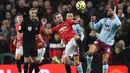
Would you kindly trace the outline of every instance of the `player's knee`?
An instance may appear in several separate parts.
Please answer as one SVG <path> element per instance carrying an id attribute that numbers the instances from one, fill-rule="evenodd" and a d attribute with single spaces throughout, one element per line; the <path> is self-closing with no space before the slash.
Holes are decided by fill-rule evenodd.
<path id="1" fill-rule="evenodd" d="M 24 63 L 30 63 L 30 59 L 26 57 L 24 57 Z"/>
<path id="2" fill-rule="evenodd" d="M 15 60 L 20 60 L 21 55 L 20 57 L 20 55 L 16 55 L 15 58 Z"/>
<path id="3" fill-rule="evenodd" d="M 70 64 L 70 60 L 69 56 L 65 56 L 64 59 L 64 63 L 65 65 L 69 65 Z"/>
<path id="4" fill-rule="evenodd" d="M 103 66 L 104 65 L 108 64 L 108 59 L 104 59 L 102 62 Z"/>
<path id="5" fill-rule="evenodd" d="M 91 47 L 90 47 L 88 52 L 88 56 L 93 56 L 94 53 L 98 51 L 95 45 L 91 45 Z"/>
<path id="6" fill-rule="evenodd" d="M 88 54 L 87 55 L 91 57 L 91 55 L 92 57 L 94 53 L 92 51 L 88 51 Z"/>

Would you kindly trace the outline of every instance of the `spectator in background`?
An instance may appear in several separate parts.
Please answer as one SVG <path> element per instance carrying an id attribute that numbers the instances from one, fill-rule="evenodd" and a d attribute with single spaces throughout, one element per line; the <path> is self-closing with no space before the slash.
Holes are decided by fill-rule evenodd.
<path id="1" fill-rule="evenodd" d="M 2 31 L 0 34 L 0 54 L 4 53 L 9 52 L 9 47 L 7 41 L 5 40 L 4 33 Z"/>
<path id="2" fill-rule="evenodd" d="M 69 10 L 67 5 L 63 5 L 62 8 L 62 14 L 64 19 L 66 18 L 66 14 L 70 11 L 67 10 Z"/>
<path id="3" fill-rule="evenodd" d="M 91 1 L 88 1 L 87 3 L 87 7 L 89 15 L 92 16 L 92 15 L 97 13 L 97 11 L 93 6 Z"/>
<path id="4" fill-rule="evenodd" d="M 38 17 L 41 19 L 45 14 L 45 7 L 43 3 L 43 0 L 38 0 L 38 7 L 39 5 L 38 13 Z"/>
<path id="5" fill-rule="evenodd" d="M 64 12 L 62 10 L 62 6 L 64 5 L 60 4 L 59 3 L 57 11 L 60 13 Z"/>
<path id="6" fill-rule="evenodd" d="M 6 7 L 6 13 L 7 11 L 10 12 L 12 8 L 11 4 L 7 4 Z"/>
<path id="7" fill-rule="evenodd" d="M 51 7 L 50 1 L 48 0 L 46 0 L 45 3 L 45 9 L 47 9 Z"/>
<path id="8" fill-rule="evenodd" d="M 76 4 L 76 0 L 71 0 L 71 2 L 70 2 L 72 7 L 71 11 L 72 13 L 77 14 L 78 12 L 75 6 Z"/>
<path id="9" fill-rule="evenodd" d="M 117 13 L 118 12 L 117 14 L 122 23 L 124 23 L 126 19 L 124 13 L 123 14 L 123 9 L 118 9 Z"/>
<path id="10" fill-rule="evenodd" d="M 16 33 L 15 32 L 11 32 L 10 35 L 9 44 L 9 48 L 11 53 L 15 54 L 16 47 L 13 43 L 16 37 Z"/>
<path id="11" fill-rule="evenodd" d="M 10 25 L 8 21 L 9 20 L 3 20 L 3 23 L 1 24 L 5 25 L 6 28 L 9 32 L 10 26 Z"/>
<path id="12" fill-rule="evenodd" d="M 101 2 L 98 8 L 98 11 L 96 17 L 97 15 L 97 20 L 101 19 L 101 18 L 105 17 L 106 10 L 105 9 L 105 3 L 102 2 L 102 4 Z"/>
<path id="13" fill-rule="evenodd" d="M 37 1 L 33 1 L 32 4 L 32 8 L 36 8 L 37 10 L 38 6 L 38 2 Z"/>
<path id="14" fill-rule="evenodd" d="M 16 8 L 12 8 L 11 12 L 13 20 L 14 20 L 17 12 L 16 13 Z"/>
<path id="15" fill-rule="evenodd" d="M 12 7 L 15 7 L 16 3 L 15 4 L 15 0 L 8 0 L 8 3 L 11 4 Z"/>
<path id="16" fill-rule="evenodd" d="M 0 21 L 1 23 L 3 19 L 4 21 L 4 13 L 5 15 L 4 9 L 4 5 L 2 4 L 0 4 Z"/>
<path id="17" fill-rule="evenodd" d="M 45 11 L 46 9 L 44 17 L 45 16 L 47 18 L 48 22 L 52 22 L 53 20 L 53 15 L 52 8 L 50 4 L 50 1 L 49 0 L 45 1 Z"/>
<path id="18" fill-rule="evenodd" d="M 46 11 L 45 15 L 48 21 L 48 22 L 52 22 L 53 20 L 53 15 L 52 8 L 47 8 Z"/>
<path id="19" fill-rule="evenodd" d="M 122 51 L 125 50 L 125 44 L 123 40 L 121 40 L 117 42 L 115 48 L 115 53 L 118 54 Z"/>
<path id="20" fill-rule="evenodd" d="M 4 36 L 4 40 L 8 41 L 8 33 L 9 31 L 5 22 L 4 20 L 4 24 L 1 25 L 0 32 L 4 34 L 1 36 Z"/>
<path id="21" fill-rule="evenodd" d="M 28 17 L 28 14 L 29 8 L 26 3 L 25 0 L 19 0 L 18 3 L 18 5 L 16 7 L 17 12 L 22 13 L 24 17 Z"/>
<path id="22" fill-rule="evenodd" d="M 124 34 L 121 35 L 121 39 L 124 40 L 126 47 L 129 47 L 130 45 L 130 37 L 129 39 L 130 33 L 130 15 L 124 23 L 123 23 L 121 32 Z"/>
<path id="23" fill-rule="evenodd" d="M 130 6 L 128 6 L 127 9 L 127 13 L 125 15 L 126 17 L 130 16 Z"/>
<path id="24" fill-rule="evenodd" d="M 12 16 L 11 12 L 6 12 L 6 20 L 8 20 L 10 27 L 14 27 L 15 20 L 14 19 Z"/>

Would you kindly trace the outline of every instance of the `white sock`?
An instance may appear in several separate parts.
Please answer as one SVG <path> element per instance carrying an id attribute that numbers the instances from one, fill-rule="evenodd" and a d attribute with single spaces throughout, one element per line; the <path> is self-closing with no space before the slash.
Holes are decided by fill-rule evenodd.
<path id="1" fill-rule="evenodd" d="M 78 73 L 83 73 L 83 69 L 81 64 L 80 63 L 77 67 Z"/>
<path id="2" fill-rule="evenodd" d="M 108 71 L 108 64 L 102 66 L 104 67 L 102 68 L 103 72 L 101 73 L 107 73 Z"/>
<path id="3" fill-rule="evenodd" d="M 93 55 L 92 57 L 87 56 L 87 68 L 91 68 L 91 64 L 93 59 Z"/>

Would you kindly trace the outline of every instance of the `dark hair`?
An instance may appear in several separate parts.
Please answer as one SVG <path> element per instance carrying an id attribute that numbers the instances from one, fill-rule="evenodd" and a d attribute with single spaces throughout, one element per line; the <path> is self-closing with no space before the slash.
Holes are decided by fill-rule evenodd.
<path id="1" fill-rule="evenodd" d="M 56 19 L 56 15 L 61 14 L 62 13 L 55 13 L 53 16 L 54 21 Z"/>
<path id="2" fill-rule="evenodd" d="M 17 13 L 16 18 L 18 16 L 22 16 L 23 18 L 23 14 L 19 13 Z"/>
<path id="3" fill-rule="evenodd" d="M 112 8 L 110 9 L 114 10 L 114 5 L 112 5 L 108 8 Z"/>

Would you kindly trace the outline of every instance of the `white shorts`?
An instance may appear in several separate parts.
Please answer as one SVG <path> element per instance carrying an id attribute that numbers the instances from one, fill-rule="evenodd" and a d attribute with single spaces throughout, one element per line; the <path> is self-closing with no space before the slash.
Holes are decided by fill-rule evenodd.
<path id="1" fill-rule="evenodd" d="M 43 60 L 44 59 L 43 55 L 44 56 L 46 48 L 42 48 L 38 49 L 38 57 L 36 57 L 40 60 Z"/>
<path id="2" fill-rule="evenodd" d="M 76 42 L 74 38 L 73 38 L 67 43 L 64 53 L 65 56 L 71 56 L 72 57 L 74 53 L 74 51 L 77 47 L 77 46 Z"/>
<path id="3" fill-rule="evenodd" d="M 15 54 L 19 54 L 23 55 L 23 48 L 24 47 L 20 46 L 16 48 L 16 50 Z"/>

